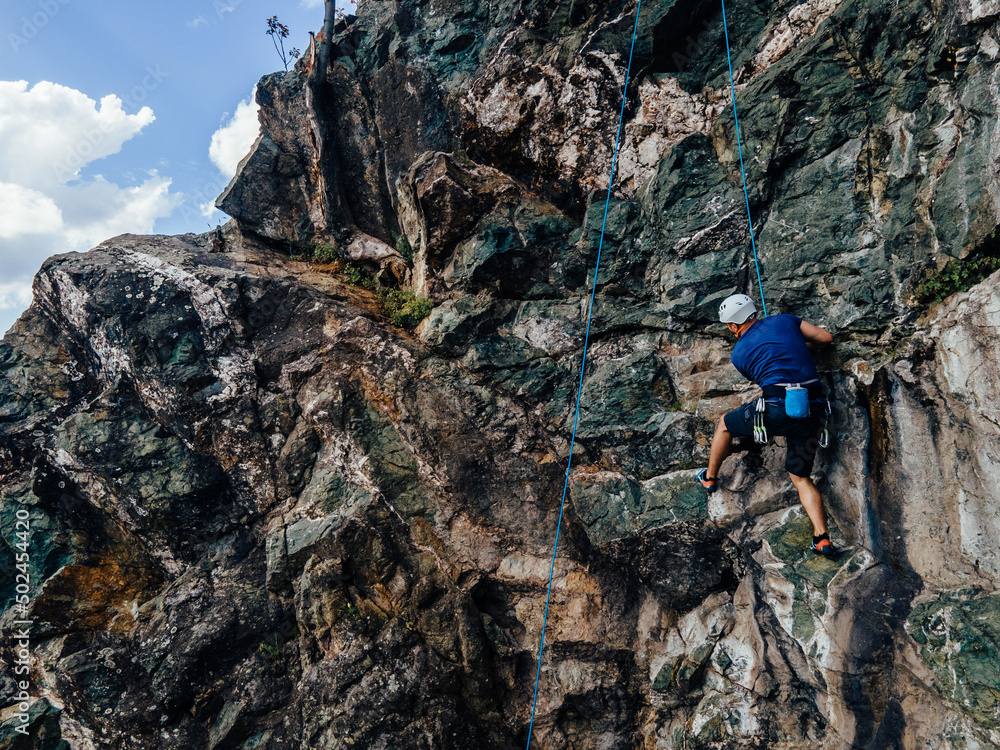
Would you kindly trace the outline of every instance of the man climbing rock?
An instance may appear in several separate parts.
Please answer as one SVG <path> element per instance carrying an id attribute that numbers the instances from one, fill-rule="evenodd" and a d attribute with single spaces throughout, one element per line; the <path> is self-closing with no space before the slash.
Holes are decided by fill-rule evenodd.
<path id="1" fill-rule="evenodd" d="M 754 436 L 758 442 L 766 442 L 768 434 L 786 437 L 787 448 L 785 466 L 814 529 L 812 551 L 830 557 L 835 551 L 829 539 L 822 499 L 810 476 L 819 442 L 818 435 L 822 427 L 820 415 L 825 413 L 826 405 L 811 350 L 831 344 L 833 337 L 828 331 L 791 315 L 777 315 L 758 320 L 756 308 L 750 296 L 738 294 L 727 298 L 720 306 L 720 318 L 737 339 L 730 359 L 739 372 L 762 388 L 764 397 L 727 413 L 720 419 L 712 441 L 708 467 L 697 472 L 697 479 L 710 492 L 716 492 L 718 472 L 725 458 L 732 453 L 732 438 Z"/>

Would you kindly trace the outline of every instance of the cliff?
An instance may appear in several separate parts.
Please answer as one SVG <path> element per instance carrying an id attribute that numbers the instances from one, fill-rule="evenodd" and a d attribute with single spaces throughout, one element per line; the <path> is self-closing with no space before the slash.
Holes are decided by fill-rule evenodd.
<path id="1" fill-rule="evenodd" d="M 979 750 L 1000 746 L 1000 510 L 1000 310 L 998 306 L 1000 198 L 1000 4 L 992 0 L 828 0 L 736 4 L 727 15 L 751 202 L 769 312 L 791 312 L 830 329 L 836 345 L 818 361 L 834 404 L 834 441 L 820 453 L 816 475 L 842 555 L 829 561 L 808 552 L 810 528 L 782 469 L 783 445 L 745 446 L 724 465 L 721 493 L 708 497 L 694 480 L 719 415 L 756 393 L 729 364 L 731 340 L 715 318 L 720 299 L 754 284 L 720 12 L 709 2 L 643 3 L 630 79 L 624 77 L 636 6 L 576 0 L 365 0 L 288 71 L 259 82 L 262 133 L 218 203 L 235 219 L 221 232 L 201 236 L 113 238 L 87 253 L 52 257 L 36 276 L 33 304 L 0 345 L 0 526 L 3 530 L 0 749 L 518 748 L 526 743 L 548 575 L 570 442 L 583 341 L 620 103 L 627 96 L 618 176 L 612 192 L 541 674 L 532 747 L 673 750 L 704 748 Z M 372 287 L 403 287 L 431 300 L 434 309 L 416 328 L 397 326 Z"/>

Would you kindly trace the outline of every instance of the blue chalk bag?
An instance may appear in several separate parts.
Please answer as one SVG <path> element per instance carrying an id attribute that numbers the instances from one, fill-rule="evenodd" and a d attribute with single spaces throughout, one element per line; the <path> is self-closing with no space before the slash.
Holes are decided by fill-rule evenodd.
<path id="1" fill-rule="evenodd" d="M 799 419 L 808 417 L 810 412 L 809 405 L 809 392 L 807 388 L 797 385 L 790 385 L 785 387 L 785 398 L 784 402 L 786 415 L 792 418 Z"/>

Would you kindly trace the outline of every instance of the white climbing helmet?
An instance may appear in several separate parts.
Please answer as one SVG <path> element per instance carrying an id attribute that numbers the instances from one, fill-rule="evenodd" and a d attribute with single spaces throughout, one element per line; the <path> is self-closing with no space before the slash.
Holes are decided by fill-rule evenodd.
<path id="1" fill-rule="evenodd" d="M 738 294 L 727 297 L 721 304 L 719 310 L 720 319 L 722 323 L 727 323 L 741 324 L 757 312 L 756 308 L 752 299 L 748 296 L 744 294 Z"/>

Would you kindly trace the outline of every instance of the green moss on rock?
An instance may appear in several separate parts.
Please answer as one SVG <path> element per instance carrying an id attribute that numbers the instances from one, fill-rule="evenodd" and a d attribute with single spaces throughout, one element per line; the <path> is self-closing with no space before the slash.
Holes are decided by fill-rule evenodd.
<path id="1" fill-rule="evenodd" d="M 1000 728 L 1000 620 L 1000 594 L 977 595 L 969 590 L 944 593 L 915 607 L 907 620 L 906 629 L 918 645 L 922 661 L 934 674 L 941 692 L 953 702 L 959 710 L 971 715 L 976 722 L 988 728 Z"/>

